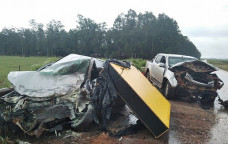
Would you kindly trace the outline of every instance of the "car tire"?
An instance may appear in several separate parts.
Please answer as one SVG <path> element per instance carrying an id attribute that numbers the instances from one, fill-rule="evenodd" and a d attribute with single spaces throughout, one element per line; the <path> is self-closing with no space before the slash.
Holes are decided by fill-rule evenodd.
<path id="1" fill-rule="evenodd" d="M 214 102 L 216 98 L 216 96 L 213 96 L 207 95 L 203 97 L 200 99 L 201 104 L 202 103 L 214 103 Z"/>
<path id="2" fill-rule="evenodd" d="M 88 106 L 88 109 L 83 117 L 79 120 L 77 120 L 73 123 L 71 125 L 72 128 L 77 131 L 82 131 L 88 128 L 91 123 L 93 122 L 93 118 L 94 118 L 93 116 L 95 111 L 92 105 L 90 103 Z"/>
<path id="3" fill-rule="evenodd" d="M 150 77 L 149 72 L 148 70 L 145 75 L 148 80 L 150 81 Z"/>
<path id="4" fill-rule="evenodd" d="M 166 81 L 166 82 L 163 89 L 164 96 L 168 99 L 173 99 L 174 97 L 174 93 L 175 89 L 170 86 L 172 85 L 168 82 L 170 81 Z"/>

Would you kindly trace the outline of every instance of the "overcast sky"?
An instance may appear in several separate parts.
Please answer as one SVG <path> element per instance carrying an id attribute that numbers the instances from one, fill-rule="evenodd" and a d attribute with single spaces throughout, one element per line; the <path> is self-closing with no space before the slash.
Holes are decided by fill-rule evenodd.
<path id="1" fill-rule="evenodd" d="M 130 9 L 134 9 L 138 14 L 139 12 L 152 11 L 156 17 L 160 13 L 164 13 L 177 21 L 183 35 L 188 36 L 190 40 L 194 43 L 201 53 L 203 58 L 228 58 L 228 0 L 112 0 L 114 1 L 106 0 L 36 0 L 0 0 L 0 30 L 5 27 L 9 28 L 12 27 L 29 27 L 29 20 L 34 19 L 39 23 L 46 25 L 49 21 L 53 19 L 61 21 L 66 30 L 76 27 L 76 23 L 77 15 L 80 14 L 85 17 L 93 19 L 96 23 L 106 22 L 109 28 L 112 26 L 114 21 L 118 14 L 122 12 L 126 13 Z"/>

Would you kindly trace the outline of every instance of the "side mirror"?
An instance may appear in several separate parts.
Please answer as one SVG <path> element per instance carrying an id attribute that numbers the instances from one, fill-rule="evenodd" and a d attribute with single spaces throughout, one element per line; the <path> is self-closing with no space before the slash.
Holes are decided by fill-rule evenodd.
<path id="1" fill-rule="evenodd" d="M 159 67 L 161 67 L 165 68 L 165 64 L 163 63 L 159 63 Z"/>

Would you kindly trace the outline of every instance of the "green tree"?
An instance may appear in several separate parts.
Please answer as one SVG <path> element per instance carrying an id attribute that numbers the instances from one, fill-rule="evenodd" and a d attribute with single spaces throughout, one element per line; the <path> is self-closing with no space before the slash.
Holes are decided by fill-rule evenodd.
<path id="1" fill-rule="evenodd" d="M 29 21 L 31 28 L 19 28 L 21 29 L 13 28 L 4 28 L 0 33 L 0 55 L 17 55 L 28 56 L 33 55 L 60 56 L 64 56 L 71 53 L 74 53 L 91 56 L 101 56 L 119 58 L 127 58 L 132 57 L 149 59 L 153 57 L 158 53 L 171 53 L 188 55 L 200 58 L 201 54 L 194 44 L 187 37 L 182 34 L 176 21 L 165 14 L 160 14 L 156 18 L 151 11 L 137 14 L 134 10 L 130 9 L 126 14 L 122 13 L 117 16 L 112 27 L 108 29 L 106 23 L 97 23 L 91 19 L 80 15 L 77 16 L 77 26 L 73 29 L 66 31 L 63 24 L 59 21 L 53 20 L 47 24 L 45 29 L 43 24 L 37 22 L 33 19 Z"/>
<path id="2" fill-rule="evenodd" d="M 61 30 L 63 30 L 64 25 L 61 25 L 63 24 L 59 21 L 53 20 L 49 22 L 46 27 L 47 27 L 46 33 L 47 45 L 47 56 L 56 56 L 56 51 L 60 49 L 61 49 L 59 42 L 60 38 L 60 34 Z"/>

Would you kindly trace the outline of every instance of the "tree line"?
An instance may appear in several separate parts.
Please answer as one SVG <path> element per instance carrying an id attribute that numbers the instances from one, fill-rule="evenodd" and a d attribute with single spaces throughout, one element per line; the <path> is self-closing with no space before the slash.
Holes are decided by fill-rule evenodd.
<path id="1" fill-rule="evenodd" d="M 108 29 L 105 22 L 103 23 L 97 23 L 89 18 L 86 18 L 81 15 L 77 15 L 77 20 L 76 27 L 67 31 L 64 29 L 64 25 L 60 21 L 52 20 L 44 27 L 43 23 L 38 23 L 33 19 L 29 21 L 31 28 L 3 28 L 0 34 L 0 55 L 9 55 L 32 56 L 65 56 L 71 53 L 97 57 L 127 58 L 131 57 L 136 58 L 144 58 L 149 59 L 153 57 L 158 53 L 171 53 L 188 55 L 200 58 L 201 54 L 193 43 L 187 38 L 189 37 L 183 35 L 180 30 L 176 21 L 165 14 L 159 14 L 157 18 L 152 12 L 141 13 L 137 14 L 134 10 L 130 9 L 126 14 L 122 13 L 117 16 L 112 27 Z"/>

